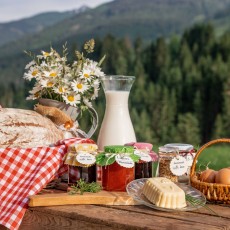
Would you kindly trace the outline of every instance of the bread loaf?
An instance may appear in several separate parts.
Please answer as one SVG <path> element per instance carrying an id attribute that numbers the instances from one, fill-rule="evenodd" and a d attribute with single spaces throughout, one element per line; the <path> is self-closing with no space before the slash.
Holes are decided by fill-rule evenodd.
<path id="1" fill-rule="evenodd" d="M 52 121 L 45 117 L 32 110 L 28 110 L 9 108 L 0 108 L 0 148 L 13 147 L 19 147 L 23 148 L 32 147 L 47 146 L 51 144 L 56 142 L 64 137 L 63 131 L 59 130 Z"/>

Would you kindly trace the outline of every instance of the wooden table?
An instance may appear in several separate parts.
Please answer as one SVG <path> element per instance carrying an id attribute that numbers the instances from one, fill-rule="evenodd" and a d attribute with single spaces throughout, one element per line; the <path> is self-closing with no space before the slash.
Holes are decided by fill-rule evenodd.
<path id="1" fill-rule="evenodd" d="M 129 230 L 148 229 L 180 229 L 184 230 L 189 229 L 195 229 L 199 230 L 203 229 L 207 230 L 218 229 L 230 229 L 230 205 L 207 205 L 222 217 L 216 216 L 205 208 L 203 208 L 190 212 L 164 212 L 152 209 L 141 205 L 129 206 L 115 206 L 93 205 L 66 205 L 64 206 L 36 207 L 32 207 L 27 210 L 19 230 L 75 230 L 79 229 L 84 230 L 88 230 L 92 229 L 97 230 L 105 230 L 125 229 Z"/>

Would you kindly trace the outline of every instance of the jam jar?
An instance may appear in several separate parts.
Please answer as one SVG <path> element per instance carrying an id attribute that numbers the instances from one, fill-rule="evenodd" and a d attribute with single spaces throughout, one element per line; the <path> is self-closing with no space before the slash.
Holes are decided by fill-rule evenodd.
<path id="1" fill-rule="evenodd" d="M 134 168 L 135 163 L 131 157 L 129 156 L 133 155 L 134 151 L 134 147 L 130 146 L 114 145 L 116 146 L 105 146 L 104 148 L 104 152 L 97 155 L 97 164 L 102 166 L 102 186 L 104 190 L 111 191 L 126 191 L 126 187 L 128 183 L 135 179 Z"/>
<path id="2" fill-rule="evenodd" d="M 79 179 L 83 179 L 85 181 L 90 183 L 92 182 L 96 182 L 96 162 L 97 148 L 98 148 L 96 144 L 90 143 L 75 143 L 70 146 L 67 153 L 65 158 L 64 163 L 68 165 L 68 182 L 69 186 L 75 184 Z"/>
<path id="3" fill-rule="evenodd" d="M 165 177 L 169 179 L 174 182 L 178 182 L 178 176 L 177 176 L 174 174 L 172 172 L 170 168 L 170 164 L 173 158 L 174 158 L 178 156 L 179 149 L 174 147 L 167 147 L 161 146 L 163 147 L 159 147 L 159 153 L 158 151 L 159 161 L 158 171 L 159 170 L 158 176 L 161 177 Z"/>
<path id="4" fill-rule="evenodd" d="M 154 152 L 152 150 L 153 145 L 150 143 L 137 142 L 133 142 L 131 143 L 124 144 L 127 146 L 133 146 L 134 148 L 134 154 L 138 155 L 140 158 L 140 160 L 139 161 L 135 163 L 135 179 L 145 178 L 149 178 L 153 176 L 152 174 L 153 174 L 152 170 L 153 166 L 152 163 L 158 160 L 158 155 Z"/>

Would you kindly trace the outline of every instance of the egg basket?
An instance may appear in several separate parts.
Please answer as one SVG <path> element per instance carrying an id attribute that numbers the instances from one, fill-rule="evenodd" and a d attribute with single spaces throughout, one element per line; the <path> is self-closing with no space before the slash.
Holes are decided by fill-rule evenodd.
<path id="1" fill-rule="evenodd" d="M 219 139 L 213 140 L 205 144 L 198 150 L 193 162 L 190 173 L 190 180 L 191 186 L 197 189 L 203 193 L 208 201 L 216 202 L 221 203 L 226 203 L 230 204 L 230 185 L 221 184 L 215 183 L 210 183 L 204 182 L 200 180 L 200 173 L 196 173 L 195 171 L 197 159 L 203 150 L 208 147 L 214 144 L 219 143 L 230 143 L 230 139 L 224 138 L 223 139 Z"/>

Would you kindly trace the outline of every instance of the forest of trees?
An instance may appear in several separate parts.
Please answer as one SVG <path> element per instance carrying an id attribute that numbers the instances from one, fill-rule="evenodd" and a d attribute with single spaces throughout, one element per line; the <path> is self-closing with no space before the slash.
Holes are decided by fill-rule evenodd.
<path id="1" fill-rule="evenodd" d="M 180 38 L 174 36 L 169 39 L 160 38 L 147 45 L 142 43 L 141 39 L 136 39 L 133 45 L 128 38 L 118 39 L 112 36 L 108 35 L 102 40 L 96 39 L 96 48 L 92 58 L 98 60 L 106 53 L 106 58 L 102 67 L 104 72 L 107 74 L 135 75 L 136 79 L 130 94 L 130 113 L 138 141 L 150 142 L 154 144 L 163 144 L 171 142 L 180 142 L 193 144 L 197 146 L 206 142 L 213 138 L 224 137 L 230 137 L 230 32 L 216 38 L 214 28 L 208 24 L 205 25 L 197 25 L 184 32 Z M 20 89 L 13 84 L 6 86 L 0 84 L 0 90 L 3 96 L 0 102 L 3 106 L 23 108 L 32 108 L 33 102 L 29 102 L 25 100 L 27 94 L 30 86 L 25 83 Z M 95 104 L 95 108 L 99 114 L 100 122 L 102 121 L 105 108 L 105 100 L 101 89 L 101 93 Z M 85 127 L 88 119 L 84 119 L 82 126 Z M 73 48 L 78 44 L 71 44 Z M 95 139 L 100 127 L 94 137 Z"/>

